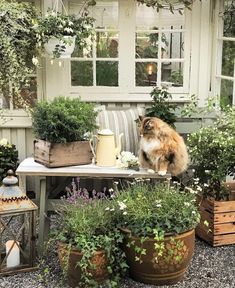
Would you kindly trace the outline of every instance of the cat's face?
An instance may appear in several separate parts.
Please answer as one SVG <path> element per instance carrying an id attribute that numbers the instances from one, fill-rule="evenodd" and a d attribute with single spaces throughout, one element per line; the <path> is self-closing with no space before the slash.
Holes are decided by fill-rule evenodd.
<path id="1" fill-rule="evenodd" d="M 144 136 L 150 135 L 154 135 L 158 132 L 161 125 L 162 125 L 162 121 L 159 119 L 155 117 L 144 117 L 140 123 L 140 134 Z"/>

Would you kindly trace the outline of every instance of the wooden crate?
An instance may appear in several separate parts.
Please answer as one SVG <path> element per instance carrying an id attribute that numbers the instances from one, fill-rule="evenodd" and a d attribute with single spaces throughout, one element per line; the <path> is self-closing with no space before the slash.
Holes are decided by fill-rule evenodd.
<path id="1" fill-rule="evenodd" d="M 235 201 L 214 201 L 206 199 L 200 200 L 200 208 L 201 220 L 199 224 L 196 229 L 196 235 L 203 239 L 207 242 L 214 246 L 220 246 L 224 245 L 235 244 Z M 204 223 L 205 219 L 209 224 L 208 228 Z"/>
<path id="2" fill-rule="evenodd" d="M 82 141 L 63 143 L 52 143 L 42 140 L 34 140 L 34 160 L 39 163 L 44 165 L 49 168 L 56 167 L 60 167 L 77 165 L 90 164 L 92 161 L 92 157 L 93 157 L 89 141 Z"/>

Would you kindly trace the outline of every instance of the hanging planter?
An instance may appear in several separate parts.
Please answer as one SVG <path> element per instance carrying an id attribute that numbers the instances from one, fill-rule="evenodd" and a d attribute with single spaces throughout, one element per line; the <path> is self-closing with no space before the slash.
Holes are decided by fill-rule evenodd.
<path id="1" fill-rule="evenodd" d="M 45 51 L 48 55 L 52 57 L 56 58 L 57 54 L 59 58 L 64 58 L 62 59 L 70 58 L 72 53 L 73 53 L 75 46 L 75 42 L 76 36 L 65 36 L 61 39 L 58 39 L 54 37 L 49 39 L 47 43 L 45 43 L 44 47 Z"/>
<path id="2" fill-rule="evenodd" d="M 48 54 L 53 58 L 69 58 L 74 51 L 75 45 L 79 50 L 84 48 L 88 49 L 91 47 L 91 43 L 92 37 L 94 33 L 93 25 L 94 19 L 88 16 L 87 5 L 93 5 L 89 2 L 85 5 L 79 15 L 69 15 L 64 5 L 62 0 L 56 0 L 53 9 L 49 9 L 45 15 L 39 18 L 35 26 L 36 33 L 37 37 L 38 47 L 42 52 Z M 58 12 L 58 7 L 60 3 L 64 13 Z"/>

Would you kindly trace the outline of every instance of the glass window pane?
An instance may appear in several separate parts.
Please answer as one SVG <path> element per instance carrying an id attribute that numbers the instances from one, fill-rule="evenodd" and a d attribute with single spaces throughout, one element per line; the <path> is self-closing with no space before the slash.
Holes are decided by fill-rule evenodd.
<path id="1" fill-rule="evenodd" d="M 169 9 L 162 9 L 161 12 L 161 23 L 162 29 L 184 29 L 184 24 L 185 18 L 184 14 L 181 15 L 178 11 L 176 11 L 173 13 L 171 13 Z M 183 8 L 183 6 L 181 5 L 175 5 L 174 4 L 175 8 Z M 185 10 L 181 10 L 182 12 L 183 13 L 184 11 Z"/>
<path id="2" fill-rule="evenodd" d="M 144 30 L 142 29 L 150 30 L 154 29 L 153 27 L 158 30 L 159 20 L 160 19 L 159 14 L 156 10 L 157 9 L 152 9 L 152 7 L 148 7 L 145 5 L 137 4 L 136 9 L 136 29 L 139 30 Z"/>
<path id="3" fill-rule="evenodd" d="M 235 37 L 235 29 L 234 12 L 235 7 L 234 5 L 234 1 L 232 0 L 225 0 L 224 3 L 225 6 L 224 7 L 225 9 L 223 17 L 224 21 L 224 28 L 223 35 L 227 37 Z"/>
<path id="4" fill-rule="evenodd" d="M 117 28 L 118 26 L 118 1 L 101 0 L 97 0 L 99 1 L 96 1 L 96 5 L 92 7 L 92 18 L 93 16 L 96 20 L 96 22 L 95 24 L 97 28 Z"/>
<path id="5" fill-rule="evenodd" d="M 96 85 L 99 86 L 118 86 L 118 62 L 110 61 L 97 61 L 96 64 L 96 81 L 97 81 Z"/>
<path id="6" fill-rule="evenodd" d="M 159 34 L 157 33 L 136 33 L 136 58 L 158 58 L 158 40 Z"/>
<path id="7" fill-rule="evenodd" d="M 153 7 L 148 7 L 145 5 L 141 5 L 137 4 L 136 11 L 136 29 L 139 30 L 147 29 L 148 30 L 153 29 L 154 26 L 156 30 L 160 26 L 160 24 L 163 29 L 182 29 L 184 26 L 184 20 L 183 9 L 181 10 L 182 12 L 182 16 L 177 10 L 173 13 L 170 12 L 169 9 L 161 9 L 160 13 L 157 12 L 157 10 L 152 8 Z M 179 6 L 173 5 L 177 8 L 183 8 L 183 6 L 177 5 Z"/>
<path id="8" fill-rule="evenodd" d="M 232 76 L 233 78 L 234 72 L 234 67 L 235 49 L 235 42 L 231 41 L 223 41 L 223 46 L 222 63 L 222 75 L 228 76 Z"/>
<path id="9" fill-rule="evenodd" d="M 171 62 L 167 63 L 163 63 L 161 72 L 162 74 L 162 83 L 167 84 L 170 86 L 177 87 L 182 87 L 183 85 L 183 63 L 177 62 Z"/>
<path id="10" fill-rule="evenodd" d="M 106 58 L 117 58 L 118 56 L 118 34 L 115 32 L 97 32 L 96 41 L 97 57 Z"/>
<path id="11" fill-rule="evenodd" d="M 93 84 L 93 63 L 90 61 L 83 61 L 85 62 L 77 61 L 71 61 L 71 82 L 72 86 L 92 86 Z"/>
<path id="12" fill-rule="evenodd" d="M 232 106 L 233 90 L 233 81 L 222 79 L 221 80 L 221 86 L 220 99 L 220 103 L 221 107 L 224 107 L 228 105 Z"/>
<path id="13" fill-rule="evenodd" d="M 183 58 L 184 56 L 184 33 L 182 32 L 174 32 L 176 33 L 164 32 L 162 38 L 162 48 L 163 52 L 162 54 L 162 58 Z"/>
<path id="14" fill-rule="evenodd" d="M 141 62 L 137 62 L 136 65 L 136 86 L 154 86 L 156 85 L 157 77 L 157 63 L 145 62 L 146 63 Z"/>

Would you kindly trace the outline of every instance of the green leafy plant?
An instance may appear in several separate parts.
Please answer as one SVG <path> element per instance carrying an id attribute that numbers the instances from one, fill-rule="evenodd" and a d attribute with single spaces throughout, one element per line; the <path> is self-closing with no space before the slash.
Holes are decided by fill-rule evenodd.
<path id="1" fill-rule="evenodd" d="M 16 146 L 13 144 L 9 144 L 9 141 L 8 143 L 7 139 L 4 138 L 0 140 L 0 183 L 5 176 L 6 178 L 6 174 L 9 169 L 11 169 L 14 171 L 15 171 L 18 165 L 18 151 L 16 150 Z"/>
<path id="2" fill-rule="evenodd" d="M 196 227 L 199 222 L 200 218 L 196 203 L 195 194 L 188 191 L 182 191 L 176 186 L 169 186 L 169 183 L 159 183 L 156 185 L 152 185 L 152 183 L 145 182 L 139 179 L 136 183 L 131 183 L 116 195 L 114 199 L 111 207 L 115 209 L 117 225 L 125 230 L 130 231 L 132 236 L 139 237 L 142 244 L 149 237 L 154 237 L 158 245 L 162 245 L 156 247 L 159 253 L 163 253 L 165 249 L 164 245 L 161 243 L 165 235 L 182 233 L 190 230 Z M 141 255 L 143 255 L 147 252 L 134 243 L 132 243 L 135 248 L 137 256 L 136 260 L 141 262 Z"/>
<path id="3" fill-rule="evenodd" d="M 173 1 L 152 0 L 151 0 L 137 0 L 140 4 L 144 4 L 148 7 L 150 7 L 154 8 L 158 11 L 162 9 L 168 9 L 173 13 L 175 12 L 173 11 L 178 11 L 181 15 L 183 12 L 184 8 L 190 9 L 191 11 L 191 5 L 192 5 L 194 0 L 179 0 L 174 3 Z M 183 4 L 183 8 L 181 5 L 179 8 L 179 4 Z"/>
<path id="4" fill-rule="evenodd" d="M 57 44 L 53 52 L 54 58 L 59 58 L 61 54 L 65 49 L 65 45 L 72 45 L 72 38 L 70 37 L 76 36 L 75 42 L 77 46 L 77 49 L 81 49 L 85 48 L 90 47 L 92 35 L 94 34 L 93 25 L 94 19 L 90 17 L 88 12 L 87 7 L 91 5 L 94 5 L 93 1 L 84 1 L 83 8 L 81 11 L 79 17 L 72 14 L 63 14 L 59 12 L 49 9 L 46 14 L 39 17 L 37 21 L 34 26 L 36 32 L 38 44 L 39 48 L 43 48 L 50 38 L 55 38 L 61 41 Z M 64 36 L 71 36 L 68 38 L 64 38 Z"/>
<path id="5" fill-rule="evenodd" d="M 190 134 L 188 141 L 189 150 L 195 172 L 195 176 L 200 187 L 201 193 L 203 197 L 211 197 L 217 200 L 222 200 L 220 199 L 228 200 L 228 193 L 223 183 L 227 174 L 229 174 L 234 177 L 235 175 L 235 137 L 234 139 L 235 131 L 235 112 L 234 108 L 229 108 L 221 114 L 221 115 L 215 122 L 213 126 L 202 128 L 197 132 Z"/>
<path id="6" fill-rule="evenodd" d="M 76 180 L 74 179 L 71 186 L 67 188 L 68 195 L 65 199 L 64 204 L 57 208 L 58 212 L 61 217 L 60 225 L 54 232 L 53 238 L 67 245 L 72 248 L 75 248 L 83 254 L 82 258 L 77 264 L 81 269 L 82 273 L 81 280 L 78 287 L 97 287 L 97 283 L 94 282 L 91 272 L 94 268 L 94 266 L 91 261 L 91 257 L 98 251 L 104 251 L 107 259 L 107 269 L 109 276 L 106 284 L 110 287 L 118 287 L 117 285 L 121 276 L 125 271 L 127 267 L 123 253 L 119 247 L 123 237 L 119 230 L 115 226 L 113 211 L 109 208 L 111 200 L 107 198 L 104 192 L 99 192 L 93 191 L 90 195 L 87 190 L 79 188 L 79 178 Z M 67 273 L 65 265 L 65 274 Z"/>
<path id="7" fill-rule="evenodd" d="M 35 136 L 40 139 L 48 141 L 54 143 L 61 143 L 85 140 L 89 135 L 88 134 L 93 131 L 96 127 L 96 119 L 97 113 L 94 109 L 94 105 L 91 103 L 82 102 L 79 98 L 72 99 L 61 96 L 55 98 L 50 102 L 44 101 L 38 102 L 36 106 L 31 110 L 32 120 L 32 125 Z"/>
<path id="8" fill-rule="evenodd" d="M 150 95 L 152 99 L 151 105 L 150 107 L 146 109 L 146 116 L 151 117 L 156 117 L 161 119 L 167 123 L 174 127 L 174 123 L 176 120 L 176 116 L 173 111 L 177 108 L 173 104 L 169 103 L 169 100 L 172 99 L 172 95 L 164 88 L 161 89 L 157 87 L 156 87 L 151 91 Z"/>
<path id="9" fill-rule="evenodd" d="M 9 1 L 2 0 L 0 3 L 0 93 L 5 97 L 8 106 L 14 95 L 14 101 L 20 102 L 22 106 L 24 102 L 20 94 L 20 90 L 22 83 L 26 83 L 29 75 L 33 73 L 33 66 L 31 60 L 36 53 L 36 45 L 37 43 L 35 30 L 33 28 L 33 23 L 37 17 L 37 13 L 35 9 L 31 4 L 23 2 Z"/>

